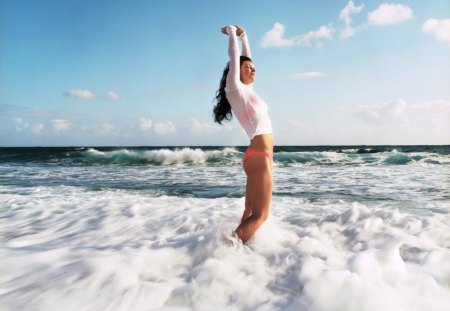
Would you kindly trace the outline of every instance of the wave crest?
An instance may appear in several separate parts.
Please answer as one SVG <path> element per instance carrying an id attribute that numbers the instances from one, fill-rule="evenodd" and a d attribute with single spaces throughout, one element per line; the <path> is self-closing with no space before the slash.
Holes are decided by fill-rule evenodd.
<path id="1" fill-rule="evenodd" d="M 415 153 L 401 152 L 395 150 L 387 152 L 371 152 L 361 153 L 356 149 L 349 152 L 334 151 L 300 152 L 277 152 L 274 157 L 275 162 L 285 166 L 325 166 L 348 165 L 397 165 L 414 165 L 418 166 L 439 165 L 450 165 L 450 157 L 447 155 L 442 155 L 434 153 L 420 152 Z"/>
<path id="2" fill-rule="evenodd" d="M 0 163 L 45 163 L 53 165 L 89 165 L 113 165 L 136 166 L 142 165 L 169 166 L 238 166 L 242 165 L 242 157 L 245 147 L 126 147 L 121 148 L 113 147 L 67 147 L 41 148 L 6 148 L 0 149 Z M 293 146 L 275 146 L 274 165 L 287 167 L 310 166 L 394 166 L 400 165 L 429 166 L 450 165 L 450 150 L 448 146 L 430 146 L 420 147 L 410 146 L 394 148 L 382 147 L 357 147 L 353 148 L 336 146 L 299 147 Z"/>
<path id="3" fill-rule="evenodd" d="M 172 149 L 166 148 L 151 150 L 132 150 L 126 149 L 107 151 L 101 151 L 91 148 L 84 152 L 83 156 L 86 161 L 93 164 L 111 164 L 134 165 L 158 165 L 162 166 L 179 165 L 187 165 L 218 164 L 225 164 L 236 158 L 239 152 L 232 148 L 225 148 L 221 150 L 203 150 L 199 148 L 192 148 Z"/>

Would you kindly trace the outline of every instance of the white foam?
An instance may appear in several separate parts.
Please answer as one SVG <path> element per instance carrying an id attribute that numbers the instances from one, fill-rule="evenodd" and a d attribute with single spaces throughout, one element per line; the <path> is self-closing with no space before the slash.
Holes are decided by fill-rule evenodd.
<path id="1" fill-rule="evenodd" d="M 368 205 L 356 202 L 318 200 L 313 202 L 287 197 L 274 197 L 271 216 L 247 246 L 227 238 L 238 224 L 244 202 L 243 198 L 202 199 L 171 197 L 149 197 L 145 194 L 116 191 L 88 192 L 69 187 L 14 189 L 2 187 L 0 194 L 2 217 L 0 221 L 0 310 L 212 310 L 428 310 L 444 311 L 450 309 L 450 241 L 448 231 L 450 220 L 449 205 L 434 203 L 448 213 L 425 213 L 421 215 L 379 203 Z"/>
<path id="2" fill-rule="evenodd" d="M 100 151 L 93 148 L 90 148 L 85 152 L 91 155 L 98 156 L 104 156 L 107 154 L 104 152 Z"/>

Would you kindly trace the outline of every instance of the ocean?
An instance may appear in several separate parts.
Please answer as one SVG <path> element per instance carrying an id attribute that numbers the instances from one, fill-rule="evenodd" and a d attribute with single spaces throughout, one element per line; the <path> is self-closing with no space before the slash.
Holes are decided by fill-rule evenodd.
<path id="1" fill-rule="evenodd" d="M 240 162 L 246 147 L 134 147 L 0 148 L 0 310 L 197 310 L 398 311 L 403 310 L 450 311 L 450 146 L 442 146 L 276 146 L 274 158 L 274 189 L 270 217 L 248 244 L 233 243 L 227 238 L 238 225 L 243 211 L 245 191 L 245 176 Z"/>

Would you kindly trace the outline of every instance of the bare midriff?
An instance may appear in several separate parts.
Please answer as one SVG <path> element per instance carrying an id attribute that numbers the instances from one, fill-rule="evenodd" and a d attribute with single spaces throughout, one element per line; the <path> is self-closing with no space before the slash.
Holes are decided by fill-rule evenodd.
<path id="1" fill-rule="evenodd" d="M 273 153 L 274 139 L 272 134 L 262 134 L 260 135 L 256 135 L 251 141 L 249 148 L 253 149 L 254 150 Z"/>

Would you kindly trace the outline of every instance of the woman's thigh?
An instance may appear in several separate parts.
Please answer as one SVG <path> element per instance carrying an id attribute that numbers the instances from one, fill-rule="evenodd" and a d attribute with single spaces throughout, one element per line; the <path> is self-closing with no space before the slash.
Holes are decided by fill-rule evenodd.
<path id="1" fill-rule="evenodd" d="M 251 202 L 252 214 L 255 215 L 263 215 L 267 216 L 272 196 L 272 183 L 271 160 L 263 156 L 255 156 L 247 159 L 244 163 L 244 168 L 247 175 L 247 183 L 246 190 L 247 200 Z"/>
<path id="2" fill-rule="evenodd" d="M 248 180 L 248 176 L 247 178 L 246 187 L 245 204 L 245 209 L 247 210 L 251 210 L 250 192 L 249 182 Z"/>

